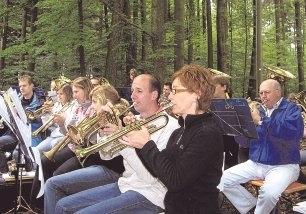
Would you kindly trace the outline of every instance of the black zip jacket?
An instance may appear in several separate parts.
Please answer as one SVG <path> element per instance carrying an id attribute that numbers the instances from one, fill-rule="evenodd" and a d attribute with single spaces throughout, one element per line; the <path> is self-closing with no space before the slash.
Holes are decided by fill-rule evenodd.
<path id="1" fill-rule="evenodd" d="M 150 172 L 155 176 L 159 178 L 168 189 L 165 199 L 165 203 L 166 213 L 176 214 L 181 213 L 191 214 L 194 213 L 210 213 L 208 214 L 220 213 L 217 200 L 219 191 L 216 186 L 218 185 L 222 174 L 223 156 L 223 144 L 221 131 L 211 113 L 206 113 L 198 115 L 188 115 L 184 120 L 181 116 L 179 119 L 180 128 L 174 131 L 169 140 L 166 149 L 159 151 L 154 142 L 150 140 L 141 150 L 137 150 L 138 155 Z"/>

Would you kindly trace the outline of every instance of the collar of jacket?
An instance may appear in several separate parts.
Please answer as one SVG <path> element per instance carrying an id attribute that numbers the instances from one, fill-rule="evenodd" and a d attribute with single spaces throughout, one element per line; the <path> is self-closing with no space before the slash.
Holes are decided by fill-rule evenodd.
<path id="1" fill-rule="evenodd" d="M 208 112 L 206 112 L 202 114 L 192 115 L 187 115 L 185 119 L 181 116 L 179 117 L 178 122 L 180 126 L 184 127 L 185 124 L 185 127 L 189 127 L 202 122 L 208 119 L 212 118 L 212 113 Z"/>

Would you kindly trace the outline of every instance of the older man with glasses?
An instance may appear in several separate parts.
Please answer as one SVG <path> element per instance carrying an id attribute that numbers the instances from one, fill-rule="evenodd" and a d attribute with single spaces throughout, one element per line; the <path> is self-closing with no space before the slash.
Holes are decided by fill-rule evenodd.
<path id="1" fill-rule="evenodd" d="M 303 133 L 303 122 L 299 107 L 295 104 L 286 100 L 282 96 L 282 92 L 281 85 L 275 80 L 269 79 L 262 82 L 260 86 L 260 98 L 263 104 L 257 109 L 253 109 L 251 113 L 254 121 L 257 125 L 258 139 L 251 140 L 250 145 L 249 160 L 226 170 L 222 176 L 219 188 L 237 209 L 241 213 L 246 213 L 255 206 L 255 213 L 270 213 L 274 208 L 282 193 L 290 183 L 296 181 L 299 175 L 299 167 L 300 159 L 299 146 Z M 258 200 L 242 186 L 240 184 L 248 182 L 253 179 L 263 179 L 265 184 L 260 188 Z"/>

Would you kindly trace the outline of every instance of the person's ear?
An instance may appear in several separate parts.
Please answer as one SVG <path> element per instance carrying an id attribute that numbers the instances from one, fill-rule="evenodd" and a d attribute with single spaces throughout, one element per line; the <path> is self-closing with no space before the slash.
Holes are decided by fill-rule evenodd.
<path id="1" fill-rule="evenodd" d="M 158 95 L 158 92 L 157 91 L 153 91 L 153 98 L 156 99 L 157 99 Z"/>

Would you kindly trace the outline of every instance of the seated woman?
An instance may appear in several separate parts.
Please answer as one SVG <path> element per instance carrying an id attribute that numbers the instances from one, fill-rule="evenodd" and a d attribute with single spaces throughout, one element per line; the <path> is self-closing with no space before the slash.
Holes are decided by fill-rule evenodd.
<path id="1" fill-rule="evenodd" d="M 50 116 L 46 118 L 42 117 L 43 123 L 45 126 L 44 119 L 46 119 L 46 121 L 51 117 L 52 117 L 56 114 L 60 114 L 64 117 L 66 117 L 65 115 L 72 111 L 72 103 L 71 103 L 73 99 L 72 92 L 72 88 L 68 83 L 61 85 L 57 91 L 58 102 L 55 103 L 51 111 L 51 115 L 48 115 Z M 54 125 L 53 129 L 51 132 L 49 137 L 48 137 L 39 144 L 39 145 L 35 147 L 41 152 L 45 151 L 49 151 L 55 144 L 61 140 L 64 136 L 60 131 L 59 125 L 55 124 Z M 59 111 L 63 111 L 64 112 L 59 112 Z M 53 123 L 53 121 L 50 122 Z"/>
<path id="2" fill-rule="evenodd" d="M 168 142 L 166 149 L 159 151 L 154 142 L 150 137 L 146 127 L 141 130 L 131 132 L 122 138 L 121 143 L 138 148 L 137 153 L 150 172 L 163 182 L 168 190 L 164 201 L 165 205 L 166 213 L 209 213 L 220 213 L 217 199 L 219 191 L 216 189 L 222 175 L 223 153 L 223 147 L 222 136 L 212 114 L 209 111 L 209 107 L 214 94 L 215 87 L 209 70 L 203 67 L 196 65 L 186 65 L 173 75 L 172 92 L 169 97 L 173 105 L 173 114 L 180 115 L 179 120 L 180 128 L 174 131 Z"/>

